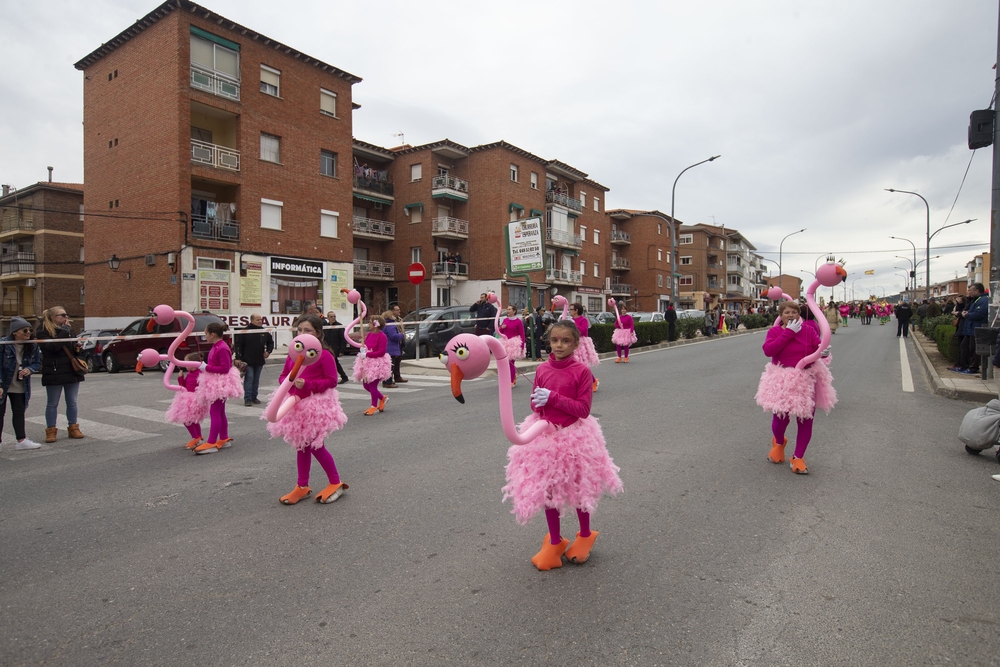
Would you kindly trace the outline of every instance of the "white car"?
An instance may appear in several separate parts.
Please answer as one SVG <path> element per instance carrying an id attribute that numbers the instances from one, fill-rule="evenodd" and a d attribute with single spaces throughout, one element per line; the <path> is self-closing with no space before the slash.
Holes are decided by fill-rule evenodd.
<path id="1" fill-rule="evenodd" d="M 684 310 L 679 310 L 677 313 L 678 319 L 684 318 L 699 319 L 704 319 L 705 315 L 705 312 L 700 310 L 694 309 L 686 309 Z"/>
<path id="2" fill-rule="evenodd" d="M 635 322 L 661 322 L 665 321 L 663 314 L 659 312 L 634 312 L 632 315 Z"/>

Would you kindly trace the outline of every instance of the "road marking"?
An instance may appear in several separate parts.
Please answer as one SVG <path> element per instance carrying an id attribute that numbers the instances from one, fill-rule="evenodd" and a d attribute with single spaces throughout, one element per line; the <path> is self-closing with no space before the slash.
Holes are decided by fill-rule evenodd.
<path id="1" fill-rule="evenodd" d="M 127 442 L 142 439 L 158 437 L 160 433 L 146 433 L 142 432 L 83 419 L 78 419 L 79 426 L 86 437 L 104 441 L 117 442 Z M 46 423 L 44 415 L 25 419 L 29 422 L 42 425 Z M 60 415 L 57 419 L 57 428 L 64 429 L 68 426 L 64 415 Z"/>
<path id="2" fill-rule="evenodd" d="M 906 338 L 901 337 L 899 338 L 900 348 L 900 356 L 902 371 L 902 390 L 905 392 L 914 392 L 914 386 L 910 368 L 909 366 L 906 348 Z"/>
<path id="3" fill-rule="evenodd" d="M 165 412 L 149 408 L 127 405 L 106 408 L 99 408 L 98 411 L 111 413 L 112 414 L 155 422 L 166 425 Z"/>

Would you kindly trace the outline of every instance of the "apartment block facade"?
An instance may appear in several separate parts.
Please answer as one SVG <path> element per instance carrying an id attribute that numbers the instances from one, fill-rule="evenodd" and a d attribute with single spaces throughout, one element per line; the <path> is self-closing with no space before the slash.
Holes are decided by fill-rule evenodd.
<path id="1" fill-rule="evenodd" d="M 612 257 L 611 264 L 614 274 L 607 286 L 614 298 L 625 302 L 630 311 L 665 311 L 671 300 L 672 294 L 671 218 L 656 210 L 615 209 L 607 212 L 611 222 Z"/>

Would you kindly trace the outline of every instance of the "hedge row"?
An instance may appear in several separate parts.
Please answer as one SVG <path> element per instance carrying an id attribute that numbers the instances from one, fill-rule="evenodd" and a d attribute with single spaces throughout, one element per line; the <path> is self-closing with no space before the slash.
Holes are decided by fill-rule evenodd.
<path id="1" fill-rule="evenodd" d="M 919 324 L 921 331 L 929 338 L 935 341 L 939 351 L 951 362 L 957 363 L 959 355 L 958 350 L 959 342 L 955 335 L 957 330 L 954 325 L 955 315 L 948 314 L 922 320 Z"/>
<path id="2" fill-rule="evenodd" d="M 637 322 L 635 326 L 637 341 L 633 347 L 653 345 L 668 341 L 669 337 L 669 324 L 665 322 Z M 614 324 L 594 324 L 589 329 L 589 334 L 593 341 L 596 349 L 599 353 L 615 351 L 615 347 L 612 342 L 612 337 L 614 330 Z M 700 333 L 704 336 L 706 324 L 703 318 L 679 318 L 676 323 L 675 340 L 680 338 L 693 339 Z M 766 315 L 758 314 L 742 316 L 740 321 L 748 330 L 770 326 L 770 320 Z"/>

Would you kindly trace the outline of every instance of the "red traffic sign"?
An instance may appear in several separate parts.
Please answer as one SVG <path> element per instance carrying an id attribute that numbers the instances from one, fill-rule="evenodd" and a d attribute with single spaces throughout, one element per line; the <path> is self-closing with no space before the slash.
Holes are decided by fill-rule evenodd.
<path id="1" fill-rule="evenodd" d="M 408 279 L 412 284 L 417 285 L 424 281 L 425 275 L 425 271 L 424 267 L 421 263 L 417 262 L 410 265 L 408 269 Z"/>

